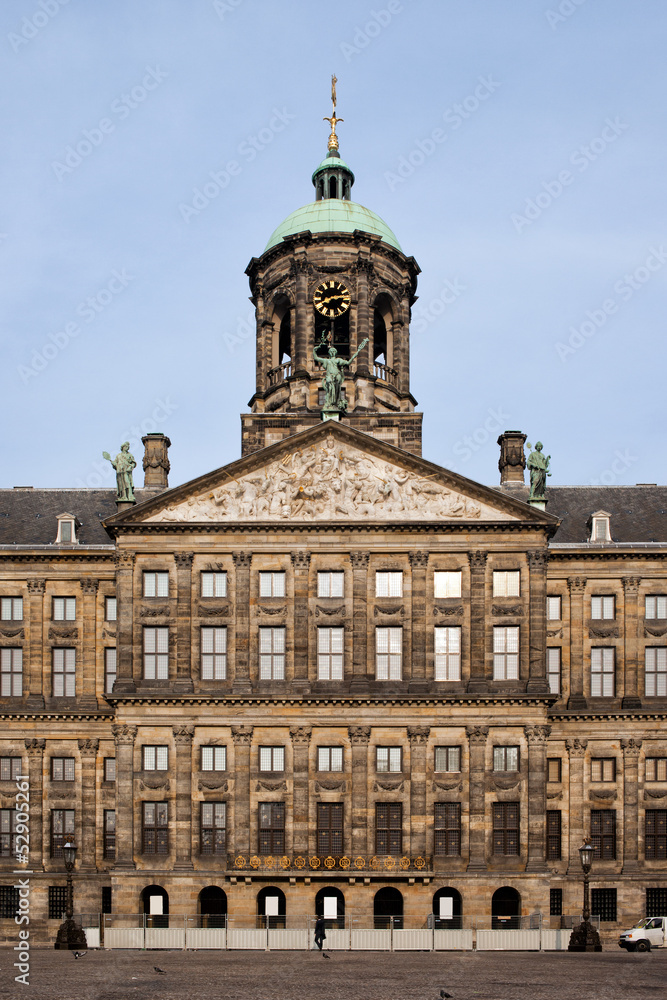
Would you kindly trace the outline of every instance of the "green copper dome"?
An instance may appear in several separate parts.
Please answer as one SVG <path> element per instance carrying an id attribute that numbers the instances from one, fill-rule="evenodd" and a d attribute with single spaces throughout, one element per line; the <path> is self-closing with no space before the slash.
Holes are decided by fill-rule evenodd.
<path id="1" fill-rule="evenodd" d="M 384 221 L 376 214 L 358 203 L 337 198 L 328 198 L 307 204 L 290 214 L 272 234 L 265 248 L 264 252 L 281 243 L 284 237 L 307 231 L 314 233 L 341 233 L 352 234 L 356 229 L 378 237 L 384 242 L 401 252 L 401 247 L 395 235 Z"/>
<path id="2" fill-rule="evenodd" d="M 337 152 L 333 152 L 328 154 L 326 158 L 322 160 L 319 165 L 312 174 L 312 180 L 314 184 L 319 174 L 330 169 L 338 169 L 348 172 L 351 178 L 351 183 L 354 183 L 354 173 L 346 162 L 339 156 Z"/>

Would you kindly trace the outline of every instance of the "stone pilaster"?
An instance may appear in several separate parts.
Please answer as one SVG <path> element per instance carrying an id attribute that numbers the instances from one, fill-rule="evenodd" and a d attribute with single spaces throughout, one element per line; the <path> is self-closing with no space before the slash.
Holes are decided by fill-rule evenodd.
<path id="1" fill-rule="evenodd" d="M 232 554 L 235 566 L 236 586 L 235 659 L 235 675 L 232 689 L 234 694 L 250 694 L 253 688 L 250 681 L 249 658 L 250 594 L 250 569 L 252 553 L 242 552 L 236 552 Z"/>
<path id="2" fill-rule="evenodd" d="M 79 703 L 82 708 L 97 709 L 96 689 L 96 653 L 97 649 L 96 632 L 96 601 L 99 583 L 98 579 L 82 578 L 80 582 L 82 593 L 81 638 L 82 680 Z"/>
<path id="3" fill-rule="evenodd" d="M 177 552 L 175 554 L 177 585 L 177 641 L 176 678 L 174 684 L 174 692 L 180 694 L 193 692 L 193 685 L 191 670 L 191 631 L 192 609 L 192 572 L 193 552 Z"/>
<path id="4" fill-rule="evenodd" d="M 355 268 L 357 277 L 356 344 L 350 347 L 351 352 L 357 349 L 365 338 L 369 338 L 369 342 L 372 341 L 368 284 L 369 273 L 373 271 L 373 263 L 367 258 L 358 257 Z M 356 373 L 364 376 L 369 374 L 370 360 L 370 343 L 365 345 L 359 353 L 356 365 Z"/>
<path id="5" fill-rule="evenodd" d="M 293 799 L 292 850 L 294 854 L 308 854 L 310 849 L 308 841 L 309 819 L 309 751 L 312 729 L 308 726 L 290 727 L 290 735 L 292 743 L 293 765 Z"/>
<path id="6" fill-rule="evenodd" d="M 479 550 L 468 552 L 471 573 L 470 588 L 470 676 L 468 684 L 468 691 L 472 693 L 483 693 L 488 692 L 488 682 L 486 674 L 486 637 L 485 588 L 487 553 Z"/>
<path id="7" fill-rule="evenodd" d="M 29 579 L 27 583 L 29 598 L 29 633 L 28 650 L 29 664 L 27 705 L 31 708 L 44 708 L 44 666 L 43 657 L 44 635 L 44 601 L 45 579 Z"/>
<path id="8" fill-rule="evenodd" d="M 568 703 L 568 709 L 575 710 L 585 710 L 587 706 L 587 701 L 584 695 L 584 598 L 586 587 L 586 579 L 581 577 L 572 577 L 567 580 L 570 594 L 570 693 Z"/>
<path id="9" fill-rule="evenodd" d="M 134 619 L 133 600 L 133 574 L 135 553 L 122 550 L 115 553 L 116 570 L 117 622 L 116 628 L 117 636 L 116 646 L 117 650 L 117 675 L 113 690 L 114 694 L 134 693 L 136 689 L 133 673 L 134 645 L 133 640 Z M 117 843 L 120 837 L 117 831 Z"/>
<path id="10" fill-rule="evenodd" d="M 431 728 L 427 726 L 407 726 L 407 733 L 410 744 L 411 765 L 410 772 L 410 844 L 408 853 L 414 856 L 426 854 L 426 828 L 427 824 L 426 809 L 426 751 Z"/>
<path id="11" fill-rule="evenodd" d="M 28 758 L 29 791 L 30 795 L 30 813 L 29 830 L 30 834 L 29 853 L 29 869 L 33 871 L 44 871 L 44 854 L 48 854 L 48 848 L 44 852 L 43 837 L 43 763 L 45 744 L 45 738 L 30 738 L 24 740 Z"/>
<path id="12" fill-rule="evenodd" d="M 401 393 L 410 393 L 410 355 L 409 344 L 406 344 L 405 326 L 402 321 L 395 321 L 391 324 L 392 334 L 393 367 L 397 371 L 398 379 L 398 386 Z"/>
<path id="13" fill-rule="evenodd" d="M 250 756 L 253 733 L 253 727 L 241 726 L 232 726 L 232 738 L 234 746 L 234 827 L 231 833 L 230 851 L 244 855 L 251 853 L 250 842 Z"/>
<path id="14" fill-rule="evenodd" d="M 300 550 L 291 552 L 294 578 L 294 617 L 293 621 L 294 643 L 294 691 L 299 694 L 308 693 L 310 689 L 308 674 L 308 613 L 310 552 Z"/>
<path id="15" fill-rule="evenodd" d="M 485 800 L 485 760 L 486 742 L 489 730 L 488 726 L 473 725 L 465 727 L 469 743 L 470 774 L 469 781 L 469 856 L 468 871 L 487 871 L 486 857 Z"/>
<path id="16" fill-rule="evenodd" d="M 529 550 L 527 554 L 529 569 L 529 676 L 526 688 L 528 693 L 548 695 L 549 689 L 546 674 L 546 602 L 548 554 L 546 550 Z"/>
<path id="17" fill-rule="evenodd" d="M 194 733 L 194 725 L 180 725 L 172 727 L 176 750 L 175 833 L 176 848 L 174 870 L 192 870 L 192 787 L 191 783 L 192 771 L 192 745 Z"/>
<path id="18" fill-rule="evenodd" d="M 116 750 L 116 855 L 113 871 L 136 869 L 134 858 L 134 744 L 138 729 L 134 725 L 116 724 L 111 726 Z"/>
<path id="19" fill-rule="evenodd" d="M 350 689 L 352 693 L 366 693 L 369 689 L 369 681 L 367 673 L 367 634 L 368 622 L 367 599 L 367 582 L 369 555 L 367 551 L 350 552 L 353 577 L 353 674 Z"/>
<path id="20" fill-rule="evenodd" d="M 426 578 L 429 553 L 425 551 L 416 551 L 409 554 L 412 571 L 412 658 L 409 688 L 410 692 L 425 692 L 427 688 L 426 671 Z"/>
<path id="21" fill-rule="evenodd" d="M 625 709 L 639 709 L 642 705 L 638 684 L 639 670 L 638 656 L 639 652 L 639 632 L 640 622 L 638 610 L 638 595 L 641 578 L 637 577 L 623 577 L 624 595 L 624 616 L 623 625 L 624 647 L 624 693 L 621 706 Z"/>
<path id="22" fill-rule="evenodd" d="M 624 804 L 623 815 L 623 861 L 622 874 L 634 873 L 640 870 L 638 850 L 638 767 L 642 744 L 642 740 L 630 738 L 621 738 L 620 743 L 623 753 L 624 768 L 623 783 Z"/>
<path id="23" fill-rule="evenodd" d="M 587 739 L 574 738 L 564 741 L 569 757 L 569 779 L 568 812 L 569 819 L 568 874 L 581 875 L 581 868 L 579 850 L 584 838 L 584 760 L 588 742 Z"/>
<path id="24" fill-rule="evenodd" d="M 81 758 L 81 806 L 82 810 L 81 823 L 81 842 L 78 854 L 79 868 L 81 872 L 97 871 L 96 855 L 96 761 L 99 744 L 99 739 L 89 739 L 83 738 L 78 740 L 78 746 Z"/>
<path id="25" fill-rule="evenodd" d="M 307 373 L 309 314 L 311 305 L 308 293 L 308 276 L 310 268 L 307 258 L 306 255 L 295 257 L 291 265 L 296 276 L 295 285 L 296 308 L 295 313 L 295 337 L 294 374 L 301 375 Z"/>
<path id="26" fill-rule="evenodd" d="M 368 825 L 367 810 L 368 788 L 368 749 L 371 732 L 371 726 L 349 726 L 348 733 L 351 745 L 352 787 L 349 799 L 351 805 L 352 853 L 355 857 L 359 855 L 364 856 L 368 850 Z"/>
<path id="27" fill-rule="evenodd" d="M 545 839 L 546 785 L 546 767 L 547 741 L 552 729 L 549 725 L 524 726 L 524 732 L 528 746 L 528 846 L 526 872 L 542 872 L 547 870 L 545 855 L 546 844 Z"/>

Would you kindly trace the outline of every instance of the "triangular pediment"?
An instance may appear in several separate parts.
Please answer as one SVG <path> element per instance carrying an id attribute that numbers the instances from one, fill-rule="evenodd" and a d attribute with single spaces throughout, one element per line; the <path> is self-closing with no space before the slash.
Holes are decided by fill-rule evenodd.
<path id="1" fill-rule="evenodd" d="M 418 522 L 472 522 L 535 521 L 557 525 L 557 519 L 499 491 L 483 486 L 337 422 L 328 421 L 158 496 L 107 521 L 108 526 L 140 521 L 145 524 L 193 524 L 263 522 L 360 522 L 365 521 Z"/>

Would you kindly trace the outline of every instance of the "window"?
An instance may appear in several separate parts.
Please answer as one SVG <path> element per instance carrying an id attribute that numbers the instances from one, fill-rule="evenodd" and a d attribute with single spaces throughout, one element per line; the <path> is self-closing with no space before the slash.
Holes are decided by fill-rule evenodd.
<path id="1" fill-rule="evenodd" d="M 645 912 L 647 917 L 651 917 L 660 916 L 667 912 L 667 888 L 663 887 L 652 887 L 646 889 L 646 905 Z"/>
<path id="2" fill-rule="evenodd" d="M 3 597 L 0 601 L 0 620 L 7 621 L 18 621 L 23 620 L 23 597 Z"/>
<path id="3" fill-rule="evenodd" d="M 401 571 L 376 571 L 376 597 L 401 597 L 403 593 L 402 585 L 403 575 Z"/>
<path id="4" fill-rule="evenodd" d="M 259 572 L 259 591 L 260 597 L 285 597 L 285 571 L 279 571 L 277 572 Z"/>
<path id="5" fill-rule="evenodd" d="M 20 697 L 22 693 L 22 648 L 17 647 L 13 648 L 3 648 L 0 652 L 0 696 L 5 697 Z"/>
<path id="6" fill-rule="evenodd" d="M 63 858 L 62 848 L 69 838 L 73 838 L 75 831 L 75 811 L 72 809 L 53 809 L 51 812 L 51 846 L 50 853 L 52 858 Z"/>
<path id="7" fill-rule="evenodd" d="M 260 855 L 269 855 L 284 854 L 285 846 L 285 807 L 283 802 L 259 803 L 259 839 L 258 850 Z"/>
<path id="8" fill-rule="evenodd" d="M 67 907 L 67 885 L 64 886 L 49 886 L 48 893 L 48 913 L 49 919 L 63 920 Z"/>
<path id="9" fill-rule="evenodd" d="M 600 516 L 593 516 L 591 527 L 591 542 L 600 542 L 611 541 L 609 515 L 604 515 Z"/>
<path id="10" fill-rule="evenodd" d="M 344 595 L 344 573 L 340 571 L 319 571 L 317 575 L 318 597 L 325 597 L 342 598 Z"/>
<path id="11" fill-rule="evenodd" d="M 210 745 L 201 747 L 201 771 L 217 771 L 221 772 L 226 770 L 226 746 L 216 746 Z"/>
<path id="12" fill-rule="evenodd" d="M 434 812 L 434 854 L 442 856 L 458 856 L 460 852 L 460 803 L 435 803 Z"/>
<path id="13" fill-rule="evenodd" d="M 493 597 L 518 597 L 520 593 L 520 571 L 515 570 L 511 571 L 493 571 Z"/>
<path id="14" fill-rule="evenodd" d="M 76 692 L 76 653 L 74 648 L 54 648 L 52 652 L 52 685 L 53 697 L 74 697 Z"/>
<path id="15" fill-rule="evenodd" d="M 103 886 L 101 890 L 101 911 L 103 914 L 112 913 L 112 886 Z"/>
<path id="16" fill-rule="evenodd" d="M 260 673 L 260 680 L 285 680 L 285 627 L 261 627 L 259 631 Z"/>
<path id="17" fill-rule="evenodd" d="M 201 573 L 201 597 L 227 597 L 227 572 L 219 571 L 211 572 L 207 571 Z"/>
<path id="18" fill-rule="evenodd" d="M 16 855 L 16 828 L 17 824 L 16 817 L 16 809 L 0 809 L 0 857 L 10 857 Z"/>
<path id="19" fill-rule="evenodd" d="M 494 747 L 493 756 L 493 768 L 494 772 L 506 772 L 508 771 L 515 772 L 519 770 L 519 746 L 501 746 L 499 747 Z"/>
<path id="20" fill-rule="evenodd" d="M 375 854 L 380 855 L 402 855 L 402 803 L 376 803 L 376 821 Z"/>
<path id="21" fill-rule="evenodd" d="M 591 649 L 591 697 L 613 697 L 615 690 L 615 651 L 613 647 L 599 647 Z"/>
<path id="22" fill-rule="evenodd" d="M 76 620 L 76 598 L 72 597 L 54 597 L 52 603 L 52 619 L 55 621 L 72 621 Z"/>
<path id="23" fill-rule="evenodd" d="M 343 747 L 333 746 L 331 747 L 318 747 L 318 756 L 317 760 L 318 771 L 343 772 Z"/>
<path id="24" fill-rule="evenodd" d="M 56 539 L 56 544 L 61 544 L 74 543 L 77 541 L 76 536 L 76 522 L 73 516 L 64 514 L 58 516 L 58 527 Z"/>
<path id="25" fill-rule="evenodd" d="M 402 628 L 376 628 L 376 680 L 400 680 L 402 671 L 401 667 L 402 655 Z"/>
<path id="26" fill-rule="evenodd" d="M 562 763 L 561 758 L 547 758 L 547 781 L 552 782 L 561 782 L 562 778 Z"/>
<path id="27" fill-rule="evenodd" d="M 75 781 L 75 759 L 72 757 L 51 757 L 51 780 L 56 781 Z"/>
<path id="28" fill-rule="evenodd" d="M 434 647 L 435 651 L 435 681 L 459 681 L 461 677 L 461 627 L 437 627 L 434 629 L 435 637 Z"/>
<path id="29" fill-rule="evenodd" d="M 616 810 L 591 810 L 591 841 L 594 848 L 594 859 L 613 860 L 616 856 Z"/>
<path id="30" fill-rule="evenodd" d="M 663 619 L 667 618 L 667 596 L 661 595 L 652 595 L 645 598 L 645 617 L 648 619 Z"/>
<path id="31" fill-rule="evenodd" d="M 497 855 L 519 855 L 519 803 L 505 802 L 501 803 L 495 802 L 493 806 L 493 853 Z"/>
<path id="32" fill-rule="evenodd" d="M 227 636 L 227 627 L 201 627 L 201 680 L 226 680 Z"/>
<path id="33" fill-rule="evenodd" d="M 168 571 L 151 571 L 143 573 L 143 596 L 146 598 L 165 598 L 169 596 L 169 575 Z"/>
<path id="34" fill-rule="evenodd" d="M 259 747 L 259 768 L 260 772 L 283 772 L 285 768 L 285 751 L 283 746 L 275 746 L 271 747 L 265 746 Z"/>
<path id="35" fill-rule="evenodd" d="M 645 652 L 645 695 L 649 697 L 663 697 L 667 695 L 667 647 L 646 647 Z"/>
<path id="36" fill-rule="evenodd" d="M 550 693 L 559 695 L 561 686 L 561 647 L 547 647 L 547 676 Z"/>
<path id="37" fill-rule="evenodd" d="M 561 888 L 550 888 L 550 916 L 562 916 L 563 893 Z"/>
<path id="38" fill-rule="evenodd" d="M 169 854 L 168 819 L 168 802 L 144 802 L 142 811 L 143 827 L 142 832 L 143 854 Z"/>
<path id="39" fill-rule="evenodd" d="M 104 653 L 104 665 L 105 673 L 104 690 L 105 694 L 112 694 L 117 675 L 117 652 L 115 647 L 106 647 Z"/>
<path id="40" fill-rule="evenodd" d="M 461 571 L 434 571 L 434 598 L 460 598 L 462 594 L 462 576 Z"/>
<path id="41" fill-rule="evenodd" d="M 591 761 L 591 781 L 596 782 L 614 782 L 616 779 L 616 762 L 615 758 L 593 758 Z"/>
<path id="42" fill-rule="evenodd" d="M 667 858 L 667 810 L 661 809 L 659 810 L 646 810 L 645 817 L 645 858 L 663 860 Z"/>
<path id="43" fill-rule="evenodd" d="M 646 781 L 667 781 L 667 758 L 646 758 L 645 767 L 645 775 Z"/>
<path id="44" fill-rule="evenodd" d="M 116 760 L 114 756 L 109 758 L 104 758 L 104 763 L 103 780 L 107 782 L 116 782 Z"/>
<path id="45" fill-rule="evenodd" d="M 596 620 L 615 619 L 615 600 L 614 596 L 591 596 L 591 618 Z"/>
<path id="46" fill-rule="evenodd" d="M 144 673 L 144 678 L 148 680 L 167 680 L 169 675 L 169 627 L 144 627 L 143 631 Z"/>
<path id="47" fill-rule="evenodd" d="M 110 860 L 115 860 L 116 816 L 115 810 L 106 809 L 103 813 L 103 858 Z"/>
<path id="48" fill-rule="evenodd" d="M 376 770 L 379 772 L 402 772 L 402 748 L 398 747 L 384 747 L 378 746 L 376 749 Z"/>
<path id="49" fill-rule="evenodd" d="M 117 621 L 117 598 L 114 596 L 107 596 L 105 599 L 105 620 L 109 622 L 113 622 Z"/>
<path id="50" fill-rule="evenodd" d="M 549 620 L 560 621 L 562 617 L 562 612 L 561 608 L 562 600 L 560 596 L 547 596 L 547 619 Z"/>
<path id="51" fill-rule="evenodd" d="M 513 627 L 495 626 L 493 630 L 493 650 L 494 654 L 493 669 L 494 680 L 502 680 L 519 679 L 519 627 Z"/>
<path id="52" fill-rule="evenodd" d="M 459 746 L 442 746 L 440 747 L 435 747 L 434 764 L 434 772 L 461 772 L 460 761 L 461 754 Z"/>
<path id="53" fill-rule="evenodd" d="M 595 888 L 591 890 L 591 914 L 599 916 L 601 923 L 602 921 L 617 922 L 617 890 L 614 888 Z"/>
<path id="54" fill-rule="evenodd" d="M 0 758 L 0 781 L 8 781 L 17 779 L 22 772 L 22 757 L 16 757 L 8 756 Z"/>
<path id="55" fill-rule="evenodd" d="M 547 840 L 546 847 L 546 852 L 547 860 L 557 860 L 561 858 L 561 810 L 548 810 L 546 813 L 546 836 Z"/>
<path id="56" fill-rule="evenodd" d="M 333 628 L 321 627 L 317 629 L 318 635 L 318 680 L 343 680 L 343 657 L 344 629 L 339 627 Z"/>
<path id="57" fill-rule="evenodd" d="M 4 885 L 0 887 L 0 919 L 14 919 L 19 911 L 19 891 L 18 887 Z"/>
<path id="58" fill-rule="evenodd" d="M 226 802 L 202 802 L 200 817 L 200 848 L 201 854 L 226 854 Z"/>
<path id="59" fill-rule="evenodd" d="M 168 770 L 168 747 L 161 745 L 145 745 L 142 749 L 142 769 L 145 771 L 164 771 Z"/>
<path id="60" fill-rule="evenodd" d="M 326 803 L 318 802 L 317 807 L 317 853 L 323 857 L 340 857 L 343 853 L 343 803 Z"/>

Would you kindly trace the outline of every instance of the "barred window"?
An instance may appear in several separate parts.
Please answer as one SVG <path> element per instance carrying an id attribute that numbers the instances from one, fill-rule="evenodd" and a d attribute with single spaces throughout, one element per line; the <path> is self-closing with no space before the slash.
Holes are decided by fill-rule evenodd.
<path id="1" fill-rule="evenodd" d="M 317 850 L 319 855 L 325 857 L 340 857 L 343 853 L 343 803 L 326 803 L 318 802 L 317 807 Z"/>
<path id="2" fill-rule="evenodd" d="M 319 627 L 317 631 L 318 635 L 318 680 L 343 680 L 344 633 L 344 628 Z"/>
<path id="3" fill-rule="evenodd" d="M 645 859 L 667 860 L 667 809 L 646 810 L 645 817 Z"/>
<path id="4" fill-rule="evenodd" d="M 117 598 L 114 596 L 107 596 L 105 599 L 105 620 L 109 622 L 113 622 L 117 621 Z"/>
<path id="5" fill-rule="evenodd" d="M 504 680 L 519 679 L 519 627 L 515 626 L 508 627 L 502 626 L 495 626 L 493 630 L 493 649 L 494 653 L 493 670 L 494 680 Z"/>
<path id="6" fill-rule="evenodd" d="M 561 758 L 547 758 L 547 780 L 550 782 L 561 782 L 562 778 L 562 763 Z"/>
<path id="7" fill-rule="evenodd" d="M 116 757 L 111 757 L 109 758 L 104 758 L 104 781 L 111 782 L 116 782 Z"/>
<path id="8" fill-rule="evenodd" d="M 435 748 L 434 753 L 434 772 L 460 772 L 461 768 L 461 751 L 459 746 L 440 746 Z"/>
<path id="9" fill-rule="evenodd" d="M 201 597 L 227 597 L 227 573 L 223 571 L 206 571 L 201 573 Z"/>
<path id="10" fill-rule="evenodd" d="M 546 850 L 547 860 L 557 860 L 561 858 L 561 810 L 548 810 L 546 814 L 546 833 L 547 839 Z"/>
<path id="11" fill-rule="evenodd" d="M 115 860 L 116 831 L 116 815 L 115 810 L 110 810 L 106 809 L 103 814 L 103 858 L 110 860 Z"/>
<path id="12" fill-rule="evenodd" d="M 114 685 L 117 677 L 117 654 L 116 647 L 106 647 L 104 651 L 105 685 L 105 694 L 112 694 Z"/>
<path id="13" fill-rule="evenodd" d="M 142 816 L 143 822 L 142 834 L 143 854 L 169 854 L 168 807 L 168 802 L 143 802 Z"/>
<path id="14" fill-rule="evenodd" d="M 226 680 L 227 650 L 227 627 L 201 627 L 201 680 Z"/>
<path id="15" fill-rule="evenodd" d="M 343 748 L 339 746 L 328 746 L 326 747 L 318 747 L 318 771 L 327 772 L 343 772 Z"/>
<path id="16" fill-rule="evenodd" d="M 611 595 L 606 596 L 591 596 L 591 618 L 596 620 L 615 619 L 615 598 Z"/>
<path id="17" fill-rule="evenodd" d="M 396 747 L 378 746 L 376 749 L 376 770 L 379 772 L 402 772 L 402 748 Z"/>
<path id="18" fill-rule="evenodd" d="M 404 594 L 402 585 L 403 579 L 403 573 L 400 571 L 376 571 L 376 597 L 400 597 Z"/>
<path id="19" fill-rule="evenodd" d="M 547 620 L 560 621 L 562 618 L 562 597 L 558 595 L 551 596 L 547 596 Z"/>
<path id="20" fill-rule="evenodd" d="M 647 595 L 645 599 L 645 617 L 648 619 L 663 619 L 667 618 L 667 595 Z"/>
<path id="21" fill-rule="evenodd" d="M 226 746 L 211 745 L 201 746 L 201 771 L 225 771 L 227 762 Z"/>
<path id="22" fill-rule="evenodd" d="M 594 859 L 614 860 L 616 856 L 616 810 L 592 810 L 590 819 L 591 827 L 591 840 L 594 850 Z"/>
<path id="23" fill-rule="evenodd" d="M 651 887 L 646 889 L 646 903 L 645 912 L 647 917 L 661 916 L 667 912 L 667 887 Z"/>
<path id="24" fill-rule="evenodd" d="M 16 855 L 16 827 L 17 823 L 16 818 L 16 809 L 12 808 L 0 809 L 0 857 L 10 857 Z"/>
<path id="25" fill-rule="evenodd" d="M 496 746 L 493 752 L 493 770 L 496 772 L 515 772 L 519 770 L 519 746 Z"/>
<path id="26" fill-rule="evenodd" d="M 201 854 L 226 854 L 226 802 L 202 802 L 200 818 L 200 846 Z"/>
<path id="27" fill-rule="evenodd" d="M 460 803 L 435 803 L 434 812 L 434 854 L 441 856 L 458 856 L 460 852 Z"/>
<path id="28" fill-rule="evenodd" d="M 550 693 L 558 695 L 561 689 L 561 647 L 547 647 L 547 676 Z"/>
<path id="29" fill-rule="evenodd" d="M 597 647 L 591 649 L 591 697 L 613 697 L 615 692 L 615 647 Z"/>
<path id="30" fill-rule="evenodd" d="M 550 916 L 561 916 L 563 911 L 562 909 L 563 903 L 563 894 L 561 888 L 550 888 Z"/>
<path id="31" fill-rule="evenodd" d="M 48 915 L 49 919 L 63 920 L 67 907 L 67 885 L 63 886 L 49 886 L 48 891 Z"/>
<path id="32" fill-rule="evenodd" d="M 51 848 L 50 853 L 52 858 L 63 858 L 62 847 L 71 838 L 73 838 L 75 831 L 75 811 L 72 809 L 53 809 L 51 812 Z"/>
<path id="33" fill-rule="evenodd" d="M 168 747 L 163 745 L 144 745 L 142 749 L 142 769 L 145 771 L 164 771 L 168 770 Z"/>
<path id="34" fill-rule="evenodd" d="M 402 803 L 376 803 L 376 833 L 375 854 L 380 855 L 389 855 L 396 856 L 402 854 Z"/>
<path id="35" fill-rule="evenodd" d="M 0 919 L 13 919 L 19 913 L 19 889 L 13 886 L 3 885 L 0 888 Z"/>
<path id="36" fill-rule="evenodd" d="M 376 680 L 400 680 L 402 675 L 402 628 L 376 628 Z"/>
<path id="37" fill-rule="evenodd" d="M 344 595 L 344 573 L 341 571 L 319 571 L 317 575 L 318 593 L 318 597 L 327 597 L 342 598 Z"/>
<path id="38" fill-rule="evenodd" d="M 71 757 L 51 757 L 51 779 L 54 781 L 75 781 L 75 758 Z"/>
<path id="39" fill-rule="evenodd" d="M 76 620 L 76 598 L 72 597 L 53 597 L 52 604 L 52 620 L 57 621 L 72 621 Z"/>
<path id="40" fill-rule="evenodd" d="M 169 627 L 144 627 L 143 636 L 144 678 L 148 680 L 167 680 L 169 676 Z"/>
<path id="41" fill-rule="evenodd" d="M 434 571 L 434 598 L 460 598 L 462 595 L 462 575 L 461 571 Z"/>
<path id="42" fill-rule="evenodd" d="M 22 772 L 22 758 L 15 756 L 0 757 L 0 781 L 9 781 L 17 779 Z"/>
<path id="43" fill-rule="evenodd" d="M 286 575 L 284 571 L 279 571 L 275 572 L 259 572 L 259 593 L 260 597 L 285 597 L 285 577 Z"/>
<path id="44" fill-rule="evenodd" d="M 0 620 L 7 621 L 19 621 L 23 620 L 23 597 L 4 597 L 0 599 Z"/>
<path id="45" fill-rule="evenodd" d="M 143 596 L 146 598 L 165 598 L 169 596 L 169 571 L 148 571 L 143 573 Z"/>
<path id="46" fill-rule="evenodd" d="M 285 750 L 283 746 L 261 746 L 259 749 L 259 768 L 260 772 L 283 772 L 285 768 Z"/>
<path id="47" fill-rule="evenodd" d="M 461 627 L 435 627 L 434 632 L 435 638 L 434 642 L 435 656 L 435 681 L 459 681 L 461 677 Z"/>
<path id="48" fill-rule="evenodd" d="M 285 627 L 261 627 L 259 630 L 260 680 L 285 680 Z"/>
<path id="49" fill-rule="evenodd" d="M 593 758 L 591 761 L 591 781 L 596 782 L 615 782 L 616 778 L 616 762 L 615 758 Z"/>
<path id="50" fill-rule="evenodd" d="M 614 888 L 595 888 L 591 890 L 591 914 L 595 916 L 599 916 L 601 922 L 605 921 L 612 922 L 617 922 L 617 890 Z"/>
<path id="51" fill-rule="evenodd" d="M 496 802 L 493 806 L 493 853 L 497 855 L 519 855 L 519 803 L 505 802 L 500 803 Z"/>
<path id="52" fill-rule="evenodd" d="M 662 697 L 667 696 L 667 647 L 646 647 L 645 652 L 645 696 L 650 697 Z"/>
<path id="53" fill-rule="evenodd" d="M 645 765 L 645 781 L 667 781 L 667 757 L 659 758 L 654 757 L 650 758 L 646 758 Z"/>
<path id="54" fill-rule="evenodd" d="M 22 647 L 5 647 L 0 652 L 0 693 L 2 697 L 20 697 L 23 691 L 22 686 L 23 672 Z"/>
<path id="55" fill-rule="evenodd" d="M 74 697 L 76 693 L 76 652 L 74 648 L 53 648 L 52 653 L 52 688 L 54 697 Z"/>
<path id="56" fill-rule="evenodd" d="M 285 806 L 283 802 L 259 803 L 259 836 L 258 853 L 263 856 L 284 854 L 285 846 Z"/>
<path id="57" fill-rule="evenodd" d="M 514 570 L 512 571 L 493 571 L 493 597 L 518 597 L 520 594 L 520 570 Z"/>

